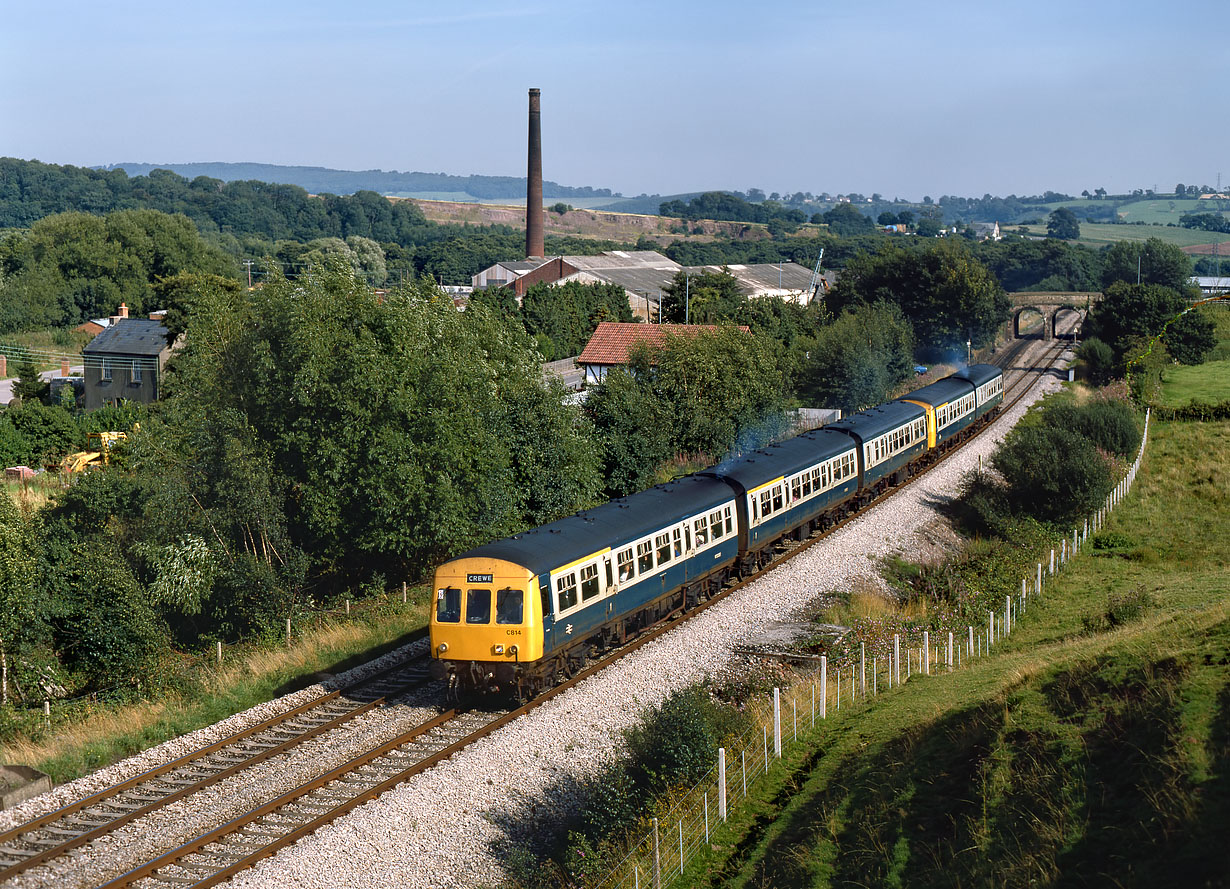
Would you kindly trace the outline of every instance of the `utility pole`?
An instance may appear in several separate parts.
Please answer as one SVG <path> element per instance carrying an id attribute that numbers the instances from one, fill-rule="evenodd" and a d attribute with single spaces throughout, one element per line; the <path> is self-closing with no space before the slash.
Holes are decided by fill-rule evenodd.
<path id="1" fill-rule="evenodd" d="M 690 273 L 685 271 L 685 325 L 690 324 Z"/>
<path id="2" fill-rule="evenodd" d="M 252 285 L 252 267 L 255 261 L 248 259 L 250 260 L 244 260 L 243 263 L 247 268 L 248 288 L 251 289 Z"/>

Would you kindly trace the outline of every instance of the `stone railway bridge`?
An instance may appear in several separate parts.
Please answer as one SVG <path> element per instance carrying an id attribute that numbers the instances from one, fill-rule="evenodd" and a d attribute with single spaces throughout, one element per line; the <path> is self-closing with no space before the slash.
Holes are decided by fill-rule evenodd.
<path id="1" fill-rule="evenodd" d="M 1090 307 L 1102 298 L 1101 292 L 1012 292 L 1008 294 L 1012 304 L 1011 315 L 1012 333 L 1015 338 L 1034 337 L 1049 340 L 1055 337 L 1055 331 L 1075 315 L 1076 323 L 1070 334 L 1075 341 Z"/>

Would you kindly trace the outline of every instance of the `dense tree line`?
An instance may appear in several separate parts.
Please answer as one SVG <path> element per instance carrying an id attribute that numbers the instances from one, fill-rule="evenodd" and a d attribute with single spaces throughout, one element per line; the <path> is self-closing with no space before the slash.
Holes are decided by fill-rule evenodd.
<path id="1" fill-rule="evenodd" d="M 777 220 L 796 226 L 807 221 L 807 214 L 797 209 L 787 208 L 777 201 L 765 200 L 753 203 L 737 195 L 727 192 L 716 191 L 703 193 L 686 202 L 679 200 L 663 202 L 659 208 L 660 215 L 678 217 L 686 219 L 702 219 L 746 222 L 767 224 Z"/>
<path id="2" fill-rule="evenodd" d="M 525 198 L 527 181 L 521 177 L 474 175 L 461 176 L 442 173 L 408 172 L 374 170 L 354 171 L 312 167 L 249 163 L 196 163 L 161 165 L 134 163 L 109 165 L 106 170 L 122 169 L 131 177 L 147 176 L 155 170 L 166 169 L 190 179 L 203 176 L 224 181 L 251 180 L 296 185 L 312 193 L 352 194 L 364 190 L 387 194 L 419 193 L 423 192 L 464 193 L 479 198 Z M 611 189 L 564 186 L 550 180 L 543 180 L 544 197 L 612 197 Z"/>

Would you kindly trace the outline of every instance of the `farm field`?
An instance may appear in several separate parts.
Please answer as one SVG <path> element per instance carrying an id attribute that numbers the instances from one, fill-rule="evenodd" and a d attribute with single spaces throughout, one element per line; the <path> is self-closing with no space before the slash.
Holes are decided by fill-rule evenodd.
<path id="1" fill-rule="evenodd" d="M 1081 243 L 1096 247 L 1109 245 L 1121 241 L 1142 241 L 1154 237 L 1181 247 L 1230 241 L 1230 235 L 1163 225 L 1125 225 L 1106 223 L 1090 223 L 1081 221 Z M 1046 237 L 1046 224 L 1032 224 L 1024 226 L 1030 234 Z"/>
<path id="2" fill-rule="evenodd" d="M 1048 585 L 995 655 L 968 669 L 906 685 L 827 721 L 786 757 L 786 766 L 710 840 L 712 845 L 677 885 L 697 887 L 955 886 L 994 885 L 1223 885 L 1227 857 L 1221 835 L 1230 816 L 1230 562 L 1222 543 L 1230 532 L 1230 423 L 1154 423 L 1142 471 L 1132 494 L 1078 559 Z"/>

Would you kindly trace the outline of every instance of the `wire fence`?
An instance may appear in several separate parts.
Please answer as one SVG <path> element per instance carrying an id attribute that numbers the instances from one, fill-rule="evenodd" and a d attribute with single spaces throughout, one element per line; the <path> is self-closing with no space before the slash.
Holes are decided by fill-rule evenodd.
<path id="1" fill-rule="evenodd" d="M 1034 577 L 1022 579 L 1021 593 L 1006 595 L 1003 610 L 989 611 L 985 626 L 967 626 L 964 635 L 950 631 L 935 640 L 924 630 L 920 646 L 902 645 L 901 635 L 895 635 L 887 658 L 868 661 L 864 644 L 850 663 L 831 668 L 823 655 L 816 670 L 805 672 L 796 683 L 785 689 L 774 688 L 771 700 L 756 699 L 746 704 L 753 726 L 727 748 L 720 748 L 714 768 L 696 785 L 682 793 L 666 813 L 651 820 L 648 831 L 633 843 L 623 859 L 604 877 L 593 884 L 594 889 L 662 889 L 681 877 L 690 862 L 710 845 L 712 833 L 771 775 L 784 755 L 799 744 L 809 744 L 825 721 L 845 709 L 855 708 L 900 685 L 972 666 L 1010 635 L 1034 598 L 1041 595 L 1048 579 L 1060 572 L 1104 525 L 1110 514 L 1132 490 L 1148 441 L 1151 412 L 1147 411 L 1141 443 L 1132 465 L 1098 508 L 1051 549 L 1048 562 L 1037 562 Z"/>

